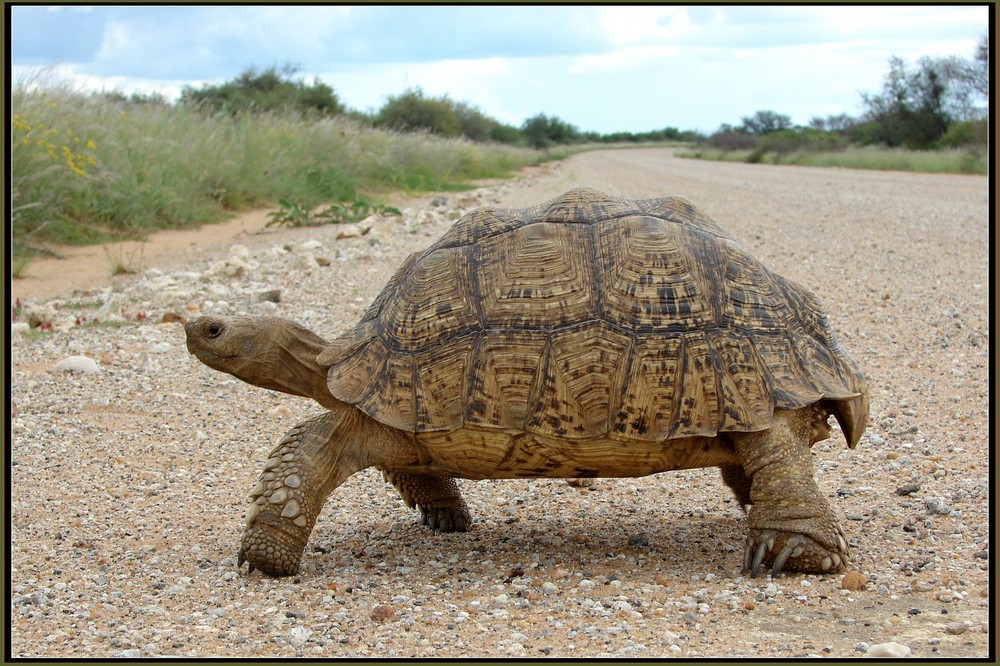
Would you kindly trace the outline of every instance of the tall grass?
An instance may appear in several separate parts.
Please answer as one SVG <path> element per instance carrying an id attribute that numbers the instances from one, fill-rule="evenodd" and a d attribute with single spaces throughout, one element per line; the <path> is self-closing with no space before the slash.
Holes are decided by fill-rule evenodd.
<path id="1" fill-rule="evenodd" d="M 988 168 L 988 158 L 985 148 L 971 147 L 921 151 L 870 146 L 862 147 L 852 147 L 838 151 L 795 151 L 787 153 L 761 152 L 753 149 L 727 150 L 706 147 L 676 153 L 678 157 L 724 161 L 827 167 L 836 167 L 875 170 L 889 170 L 931 173 L 956 173 L 986 175 Z"/>
<path id="2" fill-rule="evenodd" d="M 153 103 L 133 104 L 93 95 L 82 95 L 62 85 L 19 85 L 12 92 L 12 226 L 15 254 L 23 255 L 49 244 L 84 244 L 139 237 L 156 229 L 188 227 L 223 219 L 229 211 L 272 204 L 280 198 L 311 205 L 377 195 L 393 190 L 414 191 L 455 188 L 465 180 L 509 176 L 515 169 L 547 159 L 544 153 L 530 149 L 374 129 L 340 116 L 326 119 L 270 114 L 214 115 L 187 107 Z"/>

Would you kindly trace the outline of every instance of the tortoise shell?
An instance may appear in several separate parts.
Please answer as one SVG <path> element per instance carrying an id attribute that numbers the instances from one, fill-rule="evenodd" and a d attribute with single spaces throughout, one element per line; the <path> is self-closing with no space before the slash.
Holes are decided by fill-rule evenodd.
<path id="1" fill-rule="evenodd" d="M 591 189 L 576 189 L 540 206 L 522 209 L 483 208 L 466 215 L 431 247 L 408 257 L 358 323 L 319 354 L 319 363 L 327 366 L 330 393 L 388 426 L 419 434 L 472 428 L 571 439 L 609 439 L 652 442 L 768 429 L 774 410 L 791 410 L 826 400 L 852 448 L 863 433 L 868 412 L 867 388 L 858 367 L 836 341 L 813 293 L 767 269 L 694 205 L 679 196 L 629 202 Z"/>

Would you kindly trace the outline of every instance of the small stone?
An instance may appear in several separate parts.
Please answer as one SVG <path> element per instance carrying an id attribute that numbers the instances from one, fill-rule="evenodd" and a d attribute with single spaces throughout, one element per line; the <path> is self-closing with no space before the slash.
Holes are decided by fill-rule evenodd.
<path id="1" fill-rule="evenodd" d="M 250 266 L 239 258 L 234 256 L 215 263 L 204 275 L 209 278 L 216 277 L 237 277 L 246 275 L 250 270 Z"/>
<path id="2" fill-rule="evenodd" d="M 291 629 L 287 639 L 288 643 L 294 647 L 300 647 L 305 644 L 313 632 L 306 627 L 300 626 L 296 626 Z"/>
<path id="3" fill-rule="evenodd" d="M 257 298 L 258 301 L 263 301 L 275 303 L 281 303 L 281 289 L 271 289 L 258 293 Z"/>
<path id="4" fill-rule="evenodd" d="M 360 237 L 362 234 L 358 226 L 351 224 L 346 225 L 342 225 L 338 230 L 336 237 L 337 240 L 347 239 Z"/>
<path id="5" fill-rule="evenodd" d="M 120 658 L 133 659 L 137 659 L 141 657 L 141 651 L 135 648 L 131 648 L 113 652 L 113 655 Z"/>
<path id="6" fill-rule="evenodd" d="M 325 267 L 330 265 L 331 261 L 327 258 L 322 256 L 318 256 L 314 258 L 317 264 L 317 265 Z"/>
<path id="7" fill-rule="evenodd" d="M 951 513 L 952 509 L 948 507 L 944 499 L 939 497 L 929 498 L 925 500 L 925 504 L 928 514 L 933 515 L 946 515 Z"/>
<path id="8" fill-rule="evenodd" d="M 186 324 L 188 320 L 182 315 L 174 311 L 167 311 L 162 315 L 161 319 L 161 323 L 179 323 Z"/>
<path id="9" fill-rule="evenodd" d="M 969 628 L 969 624 L 962 622 L 955 622 L 947 625 L 945 629 L 946 632 L 951 635 L 960 635 L 965 633 Z"/>
<path id="10" fill-rule="evenodd" d="M 920 484 L 912 483 L 914 484 L 908 484 L 901 486 L 896 489 L 896 494 L 902 496 L 906 496 L 918 492 L 921 488 Z"/>
<path id="11" fill-rule="evenodd" d="M 85 356 L 70 356 L 60 361 L 53 366 L 52 370 L 56 372 L 63 372 L 89 374 L 99 373 L 100 369 L 96 361 Z"/>
<path id="12" fill-rule="evenodd" d="M 279 405 L 269 410 L 269 416 L 276 418 L 287 418 L 293 416 L 293 412 L 288 406 L 284 405 Z"/>
<path id="13" fill-rule="evenodd" d="M 868 648 L 867 656 L 871 658 L 900 658 L 908 656 L 911 652 L 911 648 L 896 642 L 889 642 L 872 645 Z"/>
<path id="14" fill-rule="evenodd" d="M 391 605 L 384 604 L 377 605 L 371 610 L 370 615 L 371 619 L 377 622 L 384 622 L 393 616 L 395 612 Z"/>
<path id="15" fill-rule="evenodd" d="M 542 584 L 541 589 L 543 593 L 547 594 L 551 594 L 557 591 L 557 586 L 551 582 L 547 581 Z"/>
<path id="16" fill-rule="evenodd" d="M 863 589 L 868 581 L 867 577 L 857 571 L 851 571 L 844 575 L 841 584 L 841 589 L 857 591 Z"/>
<path id="17" fill-rule="evenodd" d="M 644 547 L 649 545 L 649 541 L 647 537 L 643 534 L 636 534 L 629 537 L 628 545 L 632 547 Z"/>

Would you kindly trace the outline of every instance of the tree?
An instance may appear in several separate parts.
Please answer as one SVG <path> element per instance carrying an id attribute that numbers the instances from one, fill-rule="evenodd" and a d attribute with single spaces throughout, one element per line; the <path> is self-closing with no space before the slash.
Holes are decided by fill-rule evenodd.
<path id="1" fill-rule="evenodd" d="M 565 144 L 577 141 L 579 137 L 579 130 L 574 126 L 556 117 L 548 117 L 542 113 L 525 120 L 521 130 L 532 146 L 536 148 L 546 148 L 553 144 Z"/>
<path id="2" fill-rule="evenodd" d="M 758 111 L 752 116 L 742 118 L 742 129 L 751 135 L 758 136 L 792 127 L 792 122 L 789 116 L 766 110 L 764 111 Z"/>

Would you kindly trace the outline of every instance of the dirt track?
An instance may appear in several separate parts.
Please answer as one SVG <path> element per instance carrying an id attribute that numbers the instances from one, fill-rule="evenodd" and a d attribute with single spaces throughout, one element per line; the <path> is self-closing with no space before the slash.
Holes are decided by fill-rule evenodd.
<path id="1" fill-rule="evenodd" d="M 595 491 L 575 490 L 558 481 L 464 482 L 463 489 L 477 522 L 468 534 L 431 535 L 372 470 L 357 475 L 333 494 L 313 533 L 297 578 L 281 581 L 235 571 L 235 558 L 247 494 L 270 447 L 290 426 L 318 410 L 313 403 L 240 385 L 187 356 L 179 324 L 155 324 L 167 310 L 208 309 L 225 300 L 238 311 L 245 295 L 270 286 L 283 290 L 277 313 L 305 322 L 328 338 L 354 322 L 408 252 L 427 246 L 448 227 L 441 215 L 403 231 L 393 219 L 358 238 L 335 240 L 336 228 L 240 235 L 248 271 L 229 277 L 210 268 L 229 255 L 228 242 L 212 250 L 190 245 L 147 266 L 161 273 L 122 279 L 104 295 L 130 323 L 117 328 L 80 326 L 12 343 L 12 396 L 18 407 L 11 446 L 12 651 L 15 656 L 620 656 L 863 656 L 872 645 L 896 641 L 921 657 L 984 657 L 988 654 L 989 551 L 989 207 L 987 178 L 716 163 L 677 159 L 666 149 L 591 152 L 537 170 L 523 181 L 452 199 L 525 207 L 581 185 L 640 199 L 680 193 L 698 205 L 775 271 L 811 288 L 824 304 L 833 327 L 869 378 L 873 396 L 870 429 L 854 452 L 835 439 L 814 446 L 819 485 L 843 519 L 864 589 L 842 590 L 843 574 L 748 580 L 740 576 L 745 520 L 712 469 L 599 482 Z M 281 245 L 291 246 L 313 238 L 330 265 L 294 269 L 274 260 Z M 83 354 L 99 362 L 99 374 L 52 373 L 57 360 Z M 60 296 L 64 312 L 97 295 Z M 201 277 L 186 294 L 173 288 L 195 270 Z M 407 218 L 425 219 L 429 198 Z M 51 293 L 41 290 L 31 304 L 40 308 Z"/>

